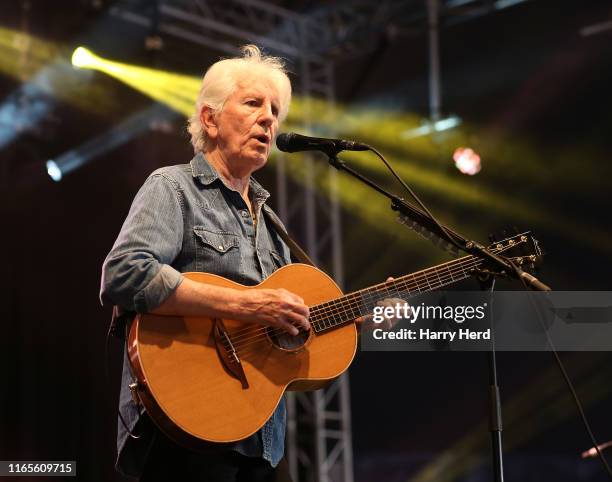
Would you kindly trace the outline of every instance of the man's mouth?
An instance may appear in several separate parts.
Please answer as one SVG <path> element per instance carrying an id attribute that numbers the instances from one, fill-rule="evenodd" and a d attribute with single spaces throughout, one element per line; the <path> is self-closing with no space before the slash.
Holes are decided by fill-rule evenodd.
<path id="1" fill-rule="evenodd" d="M 269 136 L 268 136 L 264 134 L 260 134 L 262 135 L 258 135 L 254 136 L 255 139 L 264 144 L 268 144 L 270 139 Z"/>

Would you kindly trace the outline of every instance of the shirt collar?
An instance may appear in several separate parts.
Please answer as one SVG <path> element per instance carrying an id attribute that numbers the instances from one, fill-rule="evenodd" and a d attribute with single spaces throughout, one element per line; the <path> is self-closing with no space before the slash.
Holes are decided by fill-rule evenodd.
<path id="1" fill-rule="evenodd" d="M 210 165 L 201 152 L 198 152 L 190 162 L 193 177 L 198 179 L 203 185 L 208 185 L 212 183 L 217 179 L 219 179 L 219 176 L 216 170 Z"/>
<path id="2" fill-rule="evenodd" d="M 198 179 L 203 185 L 209 185 L 218 179 L 227 187 L 213 166 L 209 163 L 201 152 L 198 152 L 190 162 L 193 177 Z M 255 199 L 264 202 L 269 198 L 270 194 L 251 176 L 249 182 L 251 196 Z"/>

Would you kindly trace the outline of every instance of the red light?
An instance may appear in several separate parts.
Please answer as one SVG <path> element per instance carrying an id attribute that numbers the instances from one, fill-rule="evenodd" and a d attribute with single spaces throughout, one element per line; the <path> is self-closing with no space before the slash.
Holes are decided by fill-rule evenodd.
<path id="1" fill-rule="evenodd" d="M 471 148 L 459 147 L 454 151 L 453 158 L 455 162 L 455 166 L 464 174 L 471 175 L 477 174 L 481 169 L 481 160 L 479 155 L 473 150 Z"/>

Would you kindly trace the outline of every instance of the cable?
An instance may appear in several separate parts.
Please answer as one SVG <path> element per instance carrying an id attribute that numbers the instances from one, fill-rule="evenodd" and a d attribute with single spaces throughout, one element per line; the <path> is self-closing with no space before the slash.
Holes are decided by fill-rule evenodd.
<path id="1" fill-rule="evenodd" d="M 525 289 L 529 294 L 529 299 L 537 315 L 537 318 L 545 334 L 547 342 L 550 347 L 551 351 L 572 396 L 581 418 L 584 426 L 599 457 L 608 475 L 612 480 L 612 471 L 593 433 L 581 403 L 570 378 L 549 335 L 548 330 L 544 322 L 541 312 L 533 299 L 532 293 L 529 289 L 523 278 L 519 278 Z M 512 260 L 508 259 L 509 264 L 518 272 L 518 268 Z"/>
<path id="2" fill-rule="evenodd" d="M 425 205 L 407 184 L 403 180 L 379 151 L 373 147 L 368 146 L 370 150 L 378 156 L 382 161 L 394 177 L 405 189 L 427 215 L 431 221 L 435 223 L 451 244 L 461 251 L 465 251 L 466 250 L 465 246 L 461 246 L 450 234 L 446 229 L 433 215 Z"/>

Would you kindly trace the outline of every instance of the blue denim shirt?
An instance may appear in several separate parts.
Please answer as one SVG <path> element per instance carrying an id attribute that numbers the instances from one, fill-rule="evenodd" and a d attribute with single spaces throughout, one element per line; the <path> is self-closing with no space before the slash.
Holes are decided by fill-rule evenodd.
<path id="1" fill-rule="evenodd" d="M 198 154 L 187 164 L 161 168 L 151 174 L 137 194 L 115 244 L 104 262 L 101 286 L 101 299 L 104 304 L 116 304 L 127 310 L 138 312 L 148 312 L 159 306 L 181 284 L 183 272 L 199 271 L 216 274 L 246 285 L 253 285 L 260 282 L 281 266 L 290 263 L 290 251 L 271 226 L 267 226 L 261 209 L 270 194 L 251 178 L 249 194 L 257 220 L 255 227 L 247 206 L 239 193 L 226 185 L 202 154 Z M 272 416 L 259 432 L 235 444 L 233 449 L 245 455 L 265 458 L 275 467 L 283 456 L 286 419 L 284 398 Z M 153 440 L 151 436 L 132 440 L 119 420 L 117 442 L 118 454 L 117 469 L 127 475 L 139 476 Z M 126 355 L 124 358 L 119 409 L 131 431 L 135 427 L 142 413 L 132 401 L 128 385 L 132 381 Z"/>

